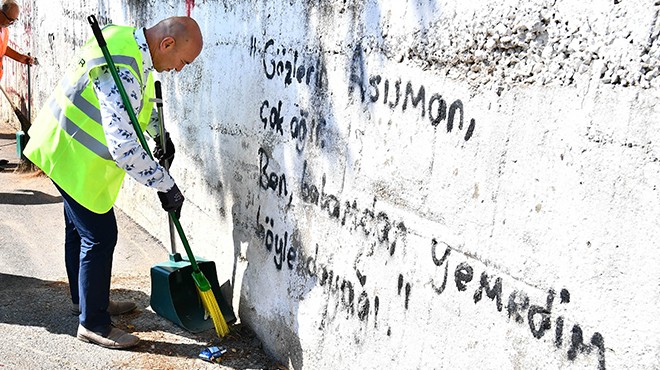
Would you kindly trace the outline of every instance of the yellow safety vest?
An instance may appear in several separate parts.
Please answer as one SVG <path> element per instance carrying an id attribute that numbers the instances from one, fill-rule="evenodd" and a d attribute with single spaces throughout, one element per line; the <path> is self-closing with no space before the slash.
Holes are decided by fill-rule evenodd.
<path id="1" fill-rule="evenodd" d="M 109 153 L 102 125 L 98 99 L 95 95 L 89 73 L 92 69 L 107 64 L 94 37 L 83 46 L 81 59 L 66 74 L 42 109 L 28 133 L 30 138 L 24 152 L 25 156 L 36 165 L 71 197 L 88 209 L 99 214 L 105 213 L 111 209 L 116 199 L 126 172 L 117 166 Z M 102 30 L 115 66 L 128 68 L 139 82 L 142 92 L 141 108 L 136 113 L 142 131 L 147 127 L 153 108 L 154 86 L 152 73 L 149 74 L 146 82 L 142 80 L 142 56 L 134 37 L 135 28 L 122 26 L 109 26 Z"/>

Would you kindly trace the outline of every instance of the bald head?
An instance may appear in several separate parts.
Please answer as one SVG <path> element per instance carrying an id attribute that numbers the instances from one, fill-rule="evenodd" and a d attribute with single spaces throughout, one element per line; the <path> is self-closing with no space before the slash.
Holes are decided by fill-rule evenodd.
<path id="1" fill-rule="evenodd" d="M 6 0 L 2 1 L 2 11 L 6 13 L 12 10 L 18 10 L 18 4 L 13 0 Z"/>
<path id="2" fill-rule="evenodd" d="M 6 25 L 11 24 L 17 20 L 20 12 L 18 4 L 13 0 L 4 0 L 1 7 L 3 15 L 0 16 L 0 25 Z"/>
<path id="3" fill-rule="evenodd" d="M 203 45 L 202 35 L 199 27 L 196 21 L 189 17 L 171 17 L 161 21 L 154 26 L 146 30 L 145 33 L 151 54 L 155 69 L 160 72 L 174 70 L 179 71 L 186 65 L 192 62 L 201 52 Z"/>

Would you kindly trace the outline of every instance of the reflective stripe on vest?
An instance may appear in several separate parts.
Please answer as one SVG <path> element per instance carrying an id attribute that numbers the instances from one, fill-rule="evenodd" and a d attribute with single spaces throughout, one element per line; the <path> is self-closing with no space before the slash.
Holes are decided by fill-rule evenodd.
<path id="1" fill-rule="evenodd" d="M 112 160 L 112 157 L 109 152 L 107 146 L 96 139 L 83 130 L 66 116 L 55 100 L 52 100 L 50 104 L 50 108 L 55 118 L 59 121 L 61 128 L 75 140 L 100 157 L 107 160 Z"/>
<path id="2" fill-rule="evenodd" d="M 63 112 L 63 108 L 54 99 L 50 101 L 49 106 L 54 116 L 60 123 L 63 130 L 68 133 L 71 137 L 96 154 L 100 157 L 109 160 L 113 160 L 106 145 L 93 137 L 83 130 L 66 116 Z M 72 104 L 82 112 L 87 115 L 90 120 L 102 125 L 100 108 L 95 106 L 81 95 L 90 82 L 88 74 L 84 74 L 76 83 L 71 84 L 66 76 L 61 80 L 60 85 L 64 94 Z M 129 56 L 113 56 L 112 58 L 115 65 L 129 65 L 132 69 L 137 71 L 137 61 L 133 58 Z M 105 65 L 105 58 L 97 58 L 86 62 L 88 70 L 101 65 Z M 141 77 L 139 73 L 138 74 L 140 85 L 142 85 Z M 144 105 L 141 100 L 139 110 Z"/>

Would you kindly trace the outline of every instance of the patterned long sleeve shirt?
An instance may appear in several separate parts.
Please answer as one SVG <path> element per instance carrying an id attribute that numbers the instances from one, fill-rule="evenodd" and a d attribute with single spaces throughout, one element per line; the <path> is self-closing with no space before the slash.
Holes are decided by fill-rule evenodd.
<path id="1" fill-rule="evenodd" d="M 108 149 L 117 166 L 140 183 L 164 192 L 169 190 L 174 186 L 175 182 L 168 172 L 147 154 L 141 145 L 138 139 L 113 78 L 107 66 L 101 66 L 90 71 L 90 77 L 93 82 L 93 88 L 99 100 L 102 122 Z M 118 66 L 118 73 L 128 96 L 134 112 L 138 116 L 141 108 L 142 92 L 139 82 L 131 72 L 126 68 Z M 154 69 L 143 28 L 137 28 L 134 34 L 135 39 L 142 53 L 142 80 L 146 81 L 149 73 Z M 154 128 L 157 117 L 157 112 L 155 108 L 151 115 L 151 121 L 147 130 L 150 134 L 156 132 Z"/>

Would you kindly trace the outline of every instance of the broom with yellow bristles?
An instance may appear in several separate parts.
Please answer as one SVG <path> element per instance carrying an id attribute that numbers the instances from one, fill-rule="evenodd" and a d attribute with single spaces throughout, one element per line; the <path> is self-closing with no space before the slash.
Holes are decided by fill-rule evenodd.
<path id="1" fill-rule="evenodd" d="M 209 282 L 199 268 L 192 253 L 185 235 L 178 219 L 174 214 L 174 212 L 170 212 L 169 214 L 180 236 L 193 270 L 192 276 L 205 309 L 212 319 L 215 327 L 216 332 L 220 337 L 224 337 L 229 331 L 228 327 L 214 295 Z"/>
<path id="2" fill-rule="evenodd" d="M 185 249 L 190 263 L 193 270 L 192 276 L 204 307 L 207 312 L 212 318 L 216 332 L 219 336 L 224 337 L 229 331 L 228 327 L 220 309 L 208 279 L 204 276 L 196 262 L 177 216 L 174 212 L 169 212 L 169 216 L 175 227 L 180 237 Z M 153 159 L 152 154 L 147 144 L 134 111 L 130 109 L 131 105 L 111 56 L 108 50 L 107 45 L 97 21 L 94 15 L 90 15 L 88 19 L 97 42 L 103 54 L 108 67 L 116 84 L 129 117 L 138 137 L 140 143 L 151 158 Z"/>

